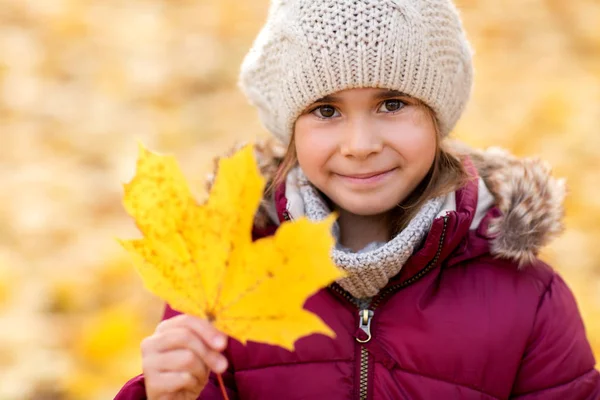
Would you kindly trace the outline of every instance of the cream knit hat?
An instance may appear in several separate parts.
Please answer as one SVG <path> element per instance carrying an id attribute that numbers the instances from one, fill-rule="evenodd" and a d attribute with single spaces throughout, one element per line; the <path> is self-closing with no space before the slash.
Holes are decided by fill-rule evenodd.
<path id="1" fill-rule="evenodd" d="M 459 15 L 451 0 L 272 0 L 267 22 L 259 34 L 241 66 L 240 87 L 251 103 L 258 108 L 261 120 L 267 129 L 286 144 L 289 143 L 295 121 L 306 107 L 318 99 L 344 89 L 368 87 L 395 89 L 419 99 L 431 107 L 435 113 L 444 137 L 452 130 L 463 112 L 471 92 L 473 75 L 472 52 L 463 30 Z"/>

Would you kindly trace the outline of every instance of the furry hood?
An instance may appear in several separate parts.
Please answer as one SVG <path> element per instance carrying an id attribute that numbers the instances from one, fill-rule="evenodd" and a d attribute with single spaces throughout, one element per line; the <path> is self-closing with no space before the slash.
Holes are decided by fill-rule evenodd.
<path id="1" fill-rule="evenodd" d="M 490 148 L 486 150 L 475 150 L 457 141 L 447 140 L 447 149 L 459 157 L 469 156 L 478 172 L 481 179 L 493 197 L 494 204 L 503 214 L 490 222 L 488 232 L 493 238 L 490 243 L 491 254 L 495 256 L 514 260 L 520 266 L 527 265 L 533 261 L 541 249 L 562 232 L 564 211 L 563 204 L 566 193 L 565 180 L 552 177 L 551 168 L 548 164 L 536 158 L 518 158 L 501 148 Z M 256 142 L 254 146 L 258 165 L 267 182 L 272 181 L 285 154 L 285 147 L 272 138 Z M 272 222 L 269 211 L 272 200 L 264 198 L 255 217 L 255 224 L 261 228 Z M 208 177 L 207 186 L 209 190 L 214 178 L 214 174 Z M 238 145 L 228 154 L 232 154 L 242 146 Z"/>

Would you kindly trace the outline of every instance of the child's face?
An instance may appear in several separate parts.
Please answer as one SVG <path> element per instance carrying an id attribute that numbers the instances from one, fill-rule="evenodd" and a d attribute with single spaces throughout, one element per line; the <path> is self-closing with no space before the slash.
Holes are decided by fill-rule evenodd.
<path id="1" fill-rule="evenodd" d="M 436 151 L 436 129 L 430 113 L 417 101 L 399 93 L 382 89 L 365 88 L 344 90 L 315 102 L 298 119 L 295 126 L 295 144 L 299 163 L 308 179 L 340 208 L 354 214 L 367 216 L 384 213 L 401 204 L 425 177 L 433 163 Z"/>

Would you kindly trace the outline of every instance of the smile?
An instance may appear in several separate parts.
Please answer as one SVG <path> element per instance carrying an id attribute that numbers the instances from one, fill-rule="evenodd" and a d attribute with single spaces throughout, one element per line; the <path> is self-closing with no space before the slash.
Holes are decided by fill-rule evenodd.
<path id="1" fill-rule="evenodd" d="M 359 184 L 364 184 L 377 183 L 381 181 L 393 173 L 397 168 L 392 169 L 383 171 L 367 173 L 359 174 L 348 175 L 338 174 L 337 175 L 346 181 L 350 183 Z"/>

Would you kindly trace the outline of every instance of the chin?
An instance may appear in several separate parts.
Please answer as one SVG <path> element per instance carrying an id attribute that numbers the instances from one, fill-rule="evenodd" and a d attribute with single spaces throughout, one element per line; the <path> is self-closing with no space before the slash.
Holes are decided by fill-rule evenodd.
<path id="1" fill-rule="evenodd" d="M 336 204 L 341 208 L 346 211 L 352 214 L 362 216 L 373 216 L 383 214 L 389 212 L 397 206 L 398 202 L 392 201 L 381 201 L 379 198 L 379 201 L 370 201 L 360 200 L 355 203 L 354 202 L 342 201 Z"/>

